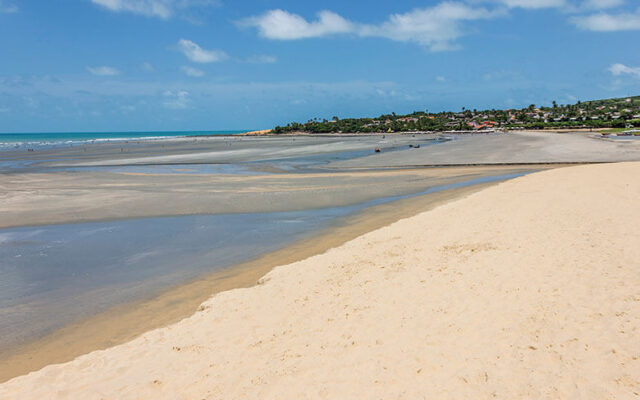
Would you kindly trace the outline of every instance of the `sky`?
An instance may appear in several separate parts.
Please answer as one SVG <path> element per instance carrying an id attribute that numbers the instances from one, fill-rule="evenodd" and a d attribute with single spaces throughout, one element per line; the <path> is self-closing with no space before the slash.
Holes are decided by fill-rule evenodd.
<path id="1" fill-rule="evenodd" d="M 0 0 L 0 132 L 67 132 L 212 130 L 259 129 L 316 118 L 375 116 L 393 112 L 400 114 L 421 111 L 524 107 L 530 105 L 563 104 L 592 99 L 640 95 L 640 0 L 399 0 L 393 1 L 203 0 Z"/>

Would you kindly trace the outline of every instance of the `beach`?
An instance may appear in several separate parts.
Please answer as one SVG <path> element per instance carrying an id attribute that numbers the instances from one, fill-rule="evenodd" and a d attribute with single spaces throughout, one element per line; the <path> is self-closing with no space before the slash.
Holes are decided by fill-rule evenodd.
<path id="1" fill-rule="evenodd" d="M 0 400 L 261 400 L 640 399 L 640 63 L 629 50 L 640 23 L 638 0 L 460 0 L 372 2 L 226 2 L 218 0 L 95 0 L 75 2 L 0 0 L 0 25 L 4 56 L 0 71 Z"/>
<path id="2" fill-rule="evenodd" d="M 640 143 L 612 143 L 587 133 L 510 132 L 512 133 L 452 135 L 443 134 L 341 135 L 283 135 L 251 137 L 246 136 L 170 139 L 122 143 L 101 143 L 45 150 L 32 153 L 0 152 L 0 158 L 12 164 L 0 177 L 0 188 L 4 193 L 0 207 L 3 216 L 0 227 L 175 215 L 289 211 L 354 204 L 380 197 L 416 193 L 433 184 L 442 184 L 490 174 L 579 163 L 608 162 L 640 160 Z M 382 148 L 382 153 L 374 153 L 374 148 Z M 421 148 L 408 148 L 419 143 Z"/>
<path id="3" fill-rule="evenodd" d="M 316 256 L 273 269 L 253 287 L 221 292 L 203 303 L 195 314 L 173 325 L 151 331 L 127 343 L 79 357 L 70 363 L 54 365 L 0 385 L 0 397 L 9 399 L 50 398 L 430 398 L 633 398 L 640 391 L 640 345 L 636 338 L 640 322 L 637 287 L 640 249 L 629 244 L 638 242 L 640 184 L 637 178 L 640 162 L 567 167 L 539 172 L 507 181 L 363 235 Z"/>
<path id="4" fill-rule="evenodd" d="M 640 150 L 635 143 L 611 143 L 586 133 L 566 134 L 522 132 L 503 134 L 449 135 L 420 134 L 311 136 L 307 135 L 182 138 L 143 140 L 124 143 L 101 142 L 63 147 L 46 147 L 33 152 L 9 151 L 2 153 L 0 243 L 5 288 L 0 299 L 0 382 L 100 351 L 109 352 L 164 327 L 182 324 L 205 302 L 239 288 L 252 288 L 272 268 L 324 256 L 397 221 L 442 208 L 515 177 L 517 182 L 543 170 L 570 170 L 577 164 L 640 160 Z M 427 230 L 402 238 L 402 242 L 412 244 L 435 235 Z M 363 266 L 377 262 L 362 257 Z"/>
<path id="5" fill-rule="evenodd" d="M 0 316 L 0 382 L 39 369 L 49 364 L 69 361 L 82 354 L 126 342 L 140 334 L 190 316 L 200 303 L 219 291 L 251 285 L 273 267 L 321 253 L 359 235 L 424 210 L 444 201 L 518 175 L 558 165 L 529 165 L 435 168 L 388 168 L 346 169 L 326 168 L 331 162 L 366 157 L 377 147 L 400 158 L 420 146 L 440 145 L 448 140 L 437 135 L 293 136 L 260 138 L 228 136 L 137 140 L 128 142 L 99 141 L 84 144 L 43 146 L 32 151 L 12 149 L 0 154 L 1 213 L 0 228 Z"/>

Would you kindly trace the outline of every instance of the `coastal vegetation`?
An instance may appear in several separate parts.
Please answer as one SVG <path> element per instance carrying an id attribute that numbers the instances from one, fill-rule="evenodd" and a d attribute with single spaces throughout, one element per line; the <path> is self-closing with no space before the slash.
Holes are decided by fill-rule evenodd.
<path id="1" fill-rule="evenodd" d="M 450 111 L 433 113 L 426 110 L 404 115 L 388 114 L 373 118 L 351 118 L 341 119 L 335 116 L 330 119 L 315 118 L 303 123 L 292 122 L 284 126 L 276 126 L 271 132 L 276 133 L 304 132 L 313 133 L 372 133 L 434 131 L 477 131 L 501 129 L 547 129 L 570 128 L 625 128 L 640 127 L 640 96 L 633 97 L 595 100 L 565 105 L 559 104 L 554 100 L 550 106 L 537 106 L 533 104 L 521 109 L 488 110 L 464 109 L 457 112 Z"/>

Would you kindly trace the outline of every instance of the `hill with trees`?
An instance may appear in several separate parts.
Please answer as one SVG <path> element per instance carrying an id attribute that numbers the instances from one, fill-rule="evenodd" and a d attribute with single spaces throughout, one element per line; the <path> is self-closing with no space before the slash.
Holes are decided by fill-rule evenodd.
<path id="1" fill-rule="evenodd" d="M 305 132 L 310 133 L 376 133 L 432 131 L 480 131 L 487 130 L 565 128 L 617 128 L 640 127 L 640 96 L 587 101 L 568 105 L 559 105 L 555 101 L 549 106 L 537 106 L 533 104 L 523 109 L 488 110 L 464 109 L 457 112 L 445 112 L 431 113 L 426 110 L 404 115 L 388 114 L 373 118 L 353 118 L 341 119 L 335 116 L 328 120 L 315 118 L 303 123 L 293 122 L 285 126 L 278 126 L 273 129 L 273 133 Z"/>

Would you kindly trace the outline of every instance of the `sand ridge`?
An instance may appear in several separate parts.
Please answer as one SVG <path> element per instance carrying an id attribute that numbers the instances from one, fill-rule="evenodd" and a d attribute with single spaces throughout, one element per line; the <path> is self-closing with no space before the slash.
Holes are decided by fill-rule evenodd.
<path id="1" fill-rule="evenodd" d="M 20 226 L 180 215 L 291 211 L 352 205 L 383 197 L 419 193 L 431 187 L 489 176 L 535 170 L 546 166 L 514 167 L 496 167 L 386 170 L 328 173 L 252 175 L 241 176 L 214 174 L 129 174 L 106 172 L 55 172 L 0 174 L 0 215 L 0 228 Z"/>
<path id="2" fill-rule="evenodd" d="M 336 399 L 495 398 L 635 398 L 640 392 L 640 342 L 637 337 L 640 326 L 640 247 L 640 208 L 636 202 L 640 196 L 640 162 L 572 167 L 541 172 L 509 181 L 359 237 L 326 253 L 273 270 L 254 287 L 223 292 L 206 301 L 195 315 L 176 324 L 147 333 L 126 344 L 82 356 L 69 363 L 51 366 L 0 385 L 0 398 L 166 399 L 279 399 L 332 398 Z"/>

